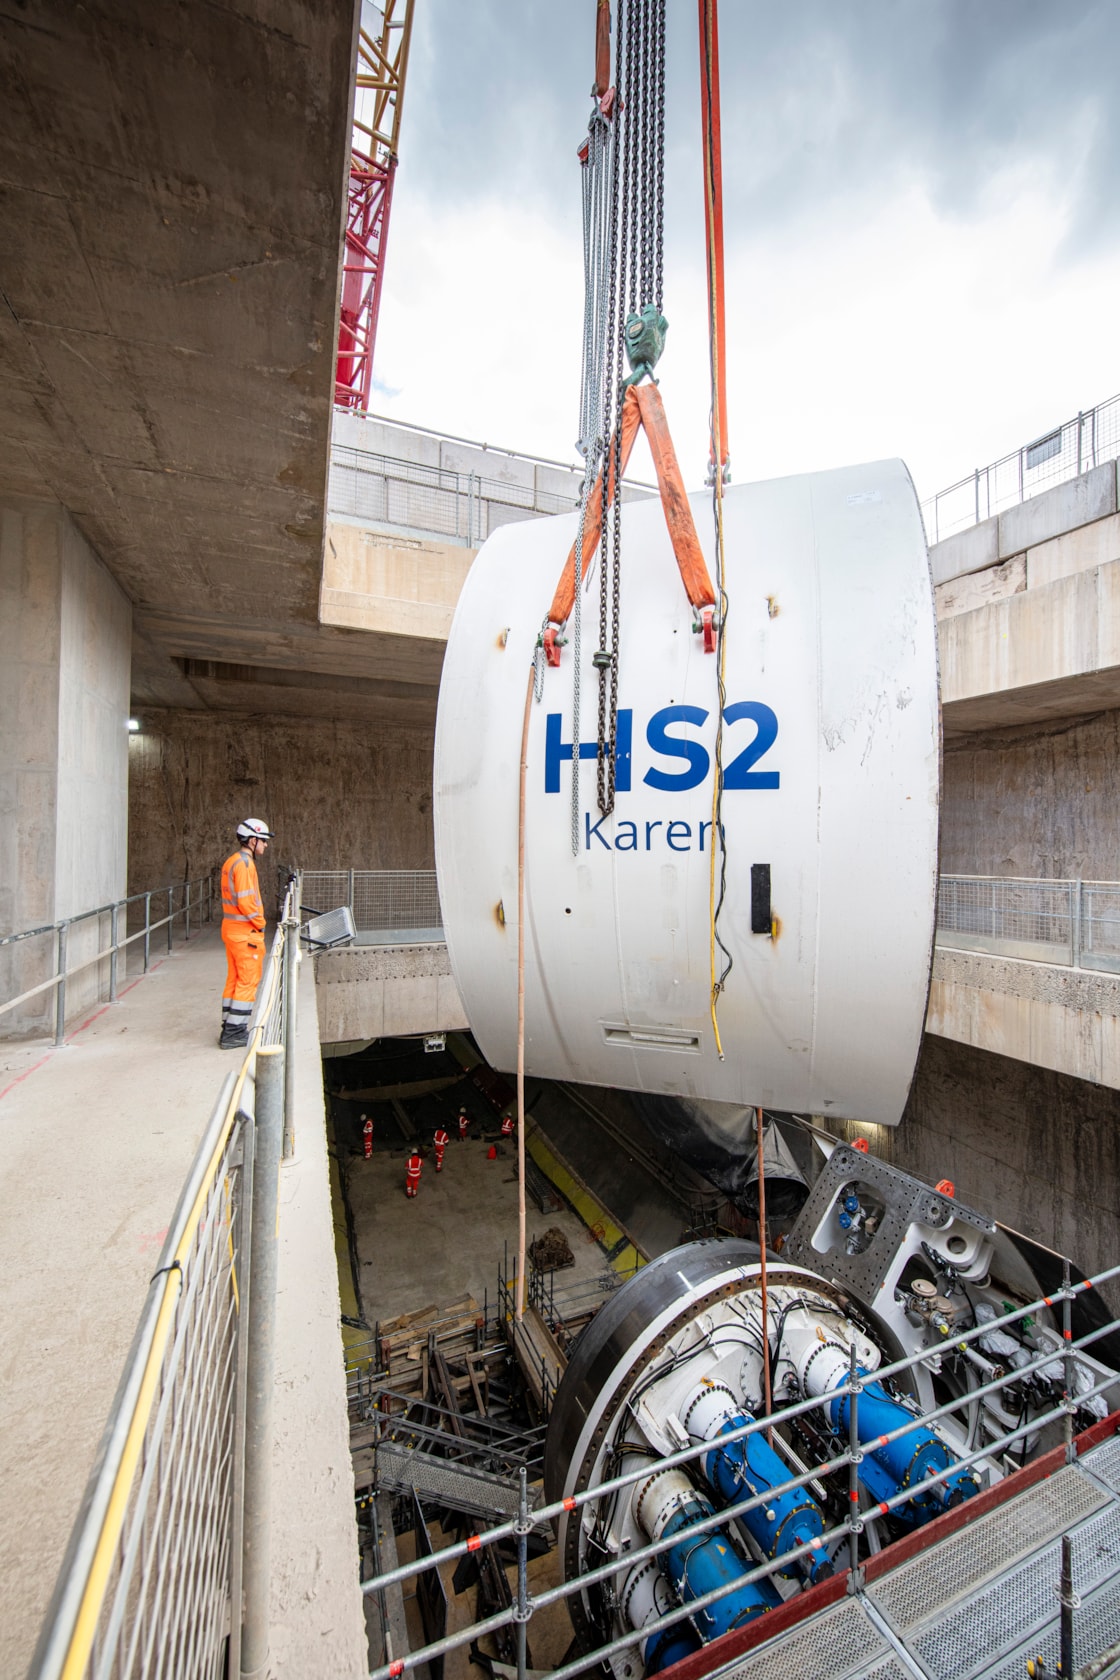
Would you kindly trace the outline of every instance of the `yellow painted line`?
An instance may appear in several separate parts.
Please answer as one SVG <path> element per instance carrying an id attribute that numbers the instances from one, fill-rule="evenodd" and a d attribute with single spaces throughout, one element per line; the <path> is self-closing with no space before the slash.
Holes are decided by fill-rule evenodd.
<path id="1" fill-rule="evenodd" d="M 531 1125 L 527 1131 L 526 1148 L 535 1163 L 570 1205 L 607 1254 L 610 1266 L 620 1273 L 629 1274 L 647 1262 L 649 1257 L 613 1219 L 601 1202 L 563 1159 L 537 1125 Z"/>

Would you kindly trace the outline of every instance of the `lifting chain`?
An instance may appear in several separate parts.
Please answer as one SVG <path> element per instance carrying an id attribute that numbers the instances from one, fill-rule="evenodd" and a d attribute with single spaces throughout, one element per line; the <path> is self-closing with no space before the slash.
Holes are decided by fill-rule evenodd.
<path id="1" fill-rule="evenodd" d="M 613 337 L 603 365 L 607 386 L 603 408 L 607 446 L 601 482 L 600 589 L 600 642 L 592 660 L 599 674 L 597 785 L 599 811 L 611 815 L 615 803 L 620 621 L 622 471 L 621 424 L 625 384 L 623 371 L 628 319 L 653 304 L 660 317 L 663 263 L 665 0 L 618 0 L 615 31 L 617 92 L 610 217 L 611 268 L 607 317 Z M 573 804 L 573 843 L 578 847 L 578 818 Z"/>

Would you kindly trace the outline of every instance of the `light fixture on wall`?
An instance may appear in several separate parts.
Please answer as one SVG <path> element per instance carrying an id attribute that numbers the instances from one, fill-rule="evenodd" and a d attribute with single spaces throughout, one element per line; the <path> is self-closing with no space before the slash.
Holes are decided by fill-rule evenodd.
<path id="1" fill-rule="evenodd" d="M 129 717 L 127 721 L 127 729 L 130 734 L 138 734 L 141 730 L 141 720 L 135 717 Z"/>

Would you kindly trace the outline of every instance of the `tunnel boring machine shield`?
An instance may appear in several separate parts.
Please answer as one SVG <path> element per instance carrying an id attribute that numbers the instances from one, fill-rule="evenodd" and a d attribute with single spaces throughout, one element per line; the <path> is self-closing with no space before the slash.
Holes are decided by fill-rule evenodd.
<path id="1" fill-rule="evenodd" d="M 558 667 L 543 670 L 543 696 L 530 707 L 526 804 L 526 1069 L 537 1076 L 897 1124 L 917 1058 L 927 1001 L 936 896 L 939 742 L 936 632 L 927 551 L 913 483 L 898 460 L 728 488 L 724 501 L 727 598 L 722 817 L 726 848 L 726 893 L 718 931 L 733 961 L 718 1007 L 724 1060 L 718 1058 L 711 1021 L 709 884 L 718 656 L 703 651 L 657 499 L 624 505 L 615 811 L 602 819 L 597 805 L 599 596 L 597 556 L 583 587 L 577 804 L 572 822 L 574 624 Z M 500 527 L 478 552 L 457 606 L 444 662 L 435 735 L 434 810 L 439 892 L 453 973 L 481 1051 L 498 1069 L 516 1066 L 519 770 L 523 713 L 533 647 L 577 527 L 574 514 Z M 711 576 L 716 576 L 710 498 L 690 498 Z"/>

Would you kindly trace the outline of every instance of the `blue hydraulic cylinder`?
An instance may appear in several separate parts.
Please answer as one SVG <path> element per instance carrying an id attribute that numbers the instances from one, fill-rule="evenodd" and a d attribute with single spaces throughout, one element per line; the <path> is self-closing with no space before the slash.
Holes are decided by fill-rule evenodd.
<path id="1" fill-rule="evenodd" d="M 722 1597 L 699 1612 L 692 1619 L 706 1641 L 745 1624 L 782 1602 L 779 1594 L 767 1579 L 732 1586 L 751 1570 L 734 1549 L 725 1532 L 710 1530 L 690 1538 L 691 1526 L 713 1514 L 711 1505 L 698 1493 L 692 1493 L 670 1517 L 661 1530 L 661 1539 L 679 1535 L 679 1541 L 663 1555 L 663 1566 L 682 1603 L 697 1599 L 722 1586 L 731 1588 Z"/>
<path id="2" fill-rule="evenodd" d="M 769 1493 L 789 1480 L 790 1472 L 760 1431 L 723 1446 L 715 1446 L 701 1461 L 704 1476 L 720 1501 L 729 1505 L 737 1504 L 755 1494 Z M 824 1529 L 823 1513 L 803 1488 L 788 1488 L 738 1517 L 765 1556 L 772 1560 L 797 1547 L 819 1541 Z M 801 1572 L 814 1582 L 832 1573 L 832 1566 L 825 1548 L 802 1555 L 780 1572 L 788 1576 Z M 754 1421 L 750 1413 L 741 1411 L 725 1416 L 713 1440 Z"/>
<path id="3" fill-rule="evenodd" d="M 655 1674 L 674 1665 L 702 1648 L 701 1639 L 689 1620 L 683 1620 L 659 1632 L 655 1632 L 646 1640 L 642 1649 L 643 1660 L 647 1674 Z"/>
<path id="4" fill-rule="evenodd" d="M 864 1454 L 858 1476 L 873 1499 L 880 1503 L 940 1472 L 949 1472 L 938 1485 L 895 1507 L 892 1514 L 916 1527 L 976 1494 L 981 1484 L 973 1469 L 958 1467 L 955 1455 L 934 1431 L 915 1417 L 878 1382 L 870 1381 L 860 1391 L 857 1410 L 857 1431 Z M 833 1430 L 847 1434 L 851 1397 L 845 1395 L 834 1398 L 828 1409 Z M 883 1444 L 882 1438 L 906 1424 L 912 1425 L 907 1433 Z M 858 1375 L 865 1380 L 868 1374 L 861 1369 Z"/>

